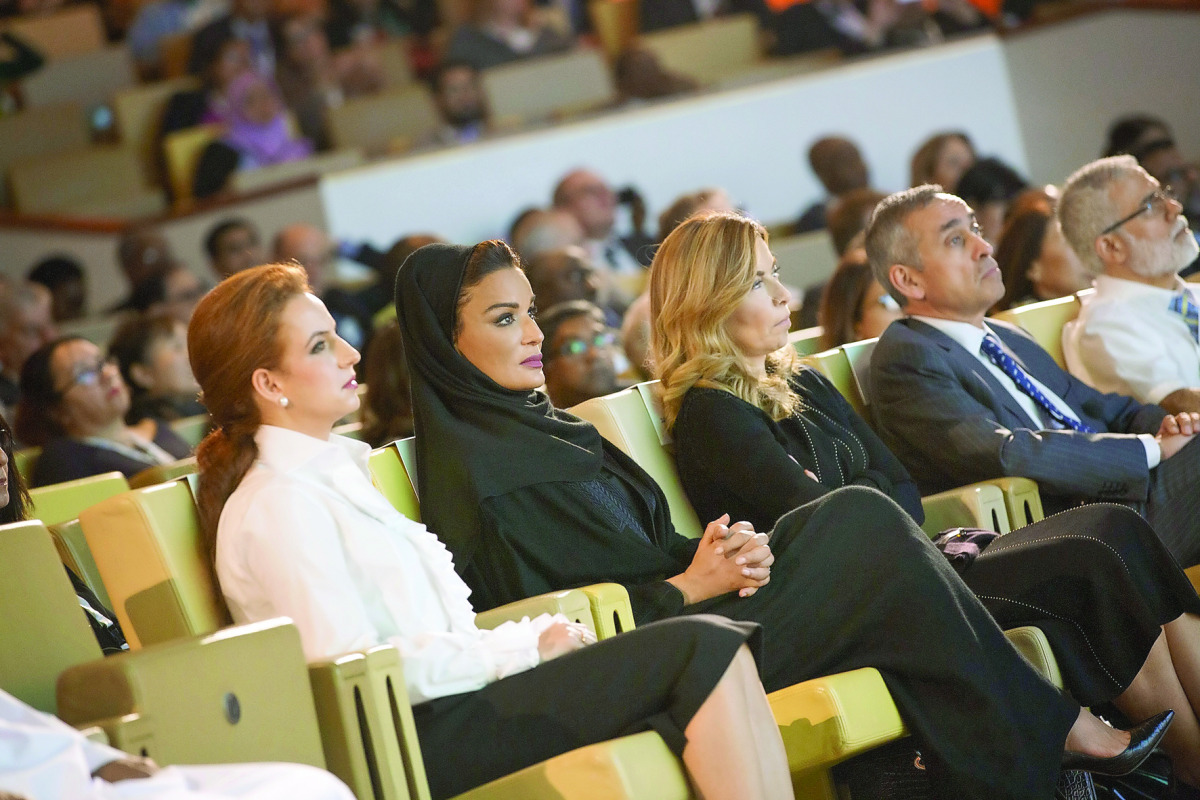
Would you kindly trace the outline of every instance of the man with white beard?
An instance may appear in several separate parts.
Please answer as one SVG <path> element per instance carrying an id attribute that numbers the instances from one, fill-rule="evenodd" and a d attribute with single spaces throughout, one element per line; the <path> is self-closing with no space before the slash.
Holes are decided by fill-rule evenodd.
<path id="1" fill-rule="evenodd" d="M 1197 322 L 1200 284 L 1187 284 L 1176 274 L 1195 259 L 1199 248 L 1180 203 L 1129 155 L 1101 159 L 1084 166 L 1068 179 L 1057 209 L 1065 238 L 1094 277 L 1095 295 L 1085 299 L 1079 317 L 1064 328 L 1063 343 L 1069 372 L 1101 391 L 1130 395 L 1142 402 L 1158 404 L 1172 414 L 1200 410 L 1200 329 Z"/>

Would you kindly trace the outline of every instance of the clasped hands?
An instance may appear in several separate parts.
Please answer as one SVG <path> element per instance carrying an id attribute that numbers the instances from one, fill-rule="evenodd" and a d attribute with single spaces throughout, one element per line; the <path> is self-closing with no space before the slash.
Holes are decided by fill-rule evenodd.
<path id="1" fill-rule="evenodd" d="M 1196 434 L 1200 433 L 1200 414 L 1193 412 L 1184 412 L 1165 417 L 1156 438 L 1160 446 L 1162 460 L 1168 459 L 1185 446 Z"/>
<path id="2" fill-rule="evenodd" d="M 725 514 L 707 526 L 691 563 L 685 572 L 668 580 L 684 594 L 686 604 L 691 604 L 736 590 L 741 598 L 749 597 L 770 581 L 770 569 L 774 561 L 766 533 L 756 533 L 749 522 L 739 522 L 729 525 L 729 515 Z"/>

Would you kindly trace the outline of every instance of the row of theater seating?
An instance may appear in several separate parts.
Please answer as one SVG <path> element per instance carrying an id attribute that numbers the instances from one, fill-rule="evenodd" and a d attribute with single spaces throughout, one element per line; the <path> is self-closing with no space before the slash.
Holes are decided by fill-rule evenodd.
<path id="1" fill-rule="evenodd" d="M 142 653 L 170 653 L 239 638 L 233 634 L 188 640 L 222 630 L 230 619 L 216 593 L 200 537 L 190 483 L 188 478 L 131 492 L 109 480 L 110 497 L 82 510 L 78 518 L 56 526 L 73 563 L 113 607 L 137 653 L 99 662 L 56 664 L 30 671 L 40 681 L 73 664 L 60 682 L 60 711 L 79 724 L 129 713 L 148 715 L 151 701 L 134 664 Z M 360 797 L 403 797 L 400 787 L 421 783 L 415 739 L 404 737 L 405 714 L 379 712 L 379 708 L 406 709 L 396 690 L 403 680 L 383 681 L 377 674 L 399 669 L 389 647 L 313 667 L 313 687 L 334 687 L 355 698 L 355 713 L 329 711 L 336 693 L 318 696 L 327 765 L 352 783 Z M 800 797 L 834 797 L 828 767 L 850 756 L 903 734 L 903 725 L 875 670 L 861 670 L 805 683 L 771 695 Z M 553 787 L 554 797 L 571 797 L 571 786 L 591 785 L 596 775 L 577 772 L 583 759 L 623 786 L 605 797 L 686 797 L 663 788 L 664 774 L 679 787 L 678 767 L 664 753 L 660 742 L 618 740 L 596 746 L 587 756 L 577 751 L 506 779 L 517 794 L 495 785 L 475 797 L 545 797 L 528 786 Z M 662 436 L 649 384 L 580 405 L 575 410 L 647 468 L 668 494 L 677 526 L 685 535 L 699 535 L 700 527 L 681 490 Z M 618 585 L 602 585 L 534 601 L 591 625 L 603 638 L 632 626 L 627 597 Z M 374 451 L 370 464 L 377 484 L 400 511 L 419 519 L 417 490 L 412 481 L 412 439 Z M 972 487 L 927 504 L 927 510 L 945 504 L 948 522 L 1008 529 L 1007 512 L 996 487 Z M 1052 654 L 1036 628 L 1009 633 L 1025 654 L 1055 680 L 1059 680 Z M 227 760 L 231 751 L 206 750 L 202 757 L 159 745 L 154 754 L 167 761 L 179 758 Z M 372 736 L 356 760 L 346 755 L 347 720 L 357 721 L 359 734 Z M 481 626 L 532 612 L 526 604 L 481 614 Z M 96 698 L 96 685 L 113 686 L 124 700 L 101 706 Z M 343 664 L 351 663 L 362 682 L 351 692 Z M 627 763 L 635 754 L 659 753 L 639 766 Z M 132 742 L 118 725 L 113 734 L 119 744 Z M 215 698 L 228 674 L 217 668 Z M 391 720 L 387 745 L 382 744 L 380 729 Z M 218 740 L 229 733 L 218 724 L 210 736 Z M 392 765 L 391 778 L 380 778 L 383 763 Z M 236 758 L 250 758 L 250 751 L 235 748 Z M 375 765 L 356 776 L 353 765 Z M 49 536 L 39 524 L 34 525 L 46 542 Z M 164 716 L 169 720 L 184 712 L 177 709 Z"/>

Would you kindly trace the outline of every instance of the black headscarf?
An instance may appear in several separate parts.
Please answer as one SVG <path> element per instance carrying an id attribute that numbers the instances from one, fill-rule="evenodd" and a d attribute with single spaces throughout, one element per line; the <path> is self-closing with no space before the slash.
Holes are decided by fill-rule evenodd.
<path id="1" fill-rule="evenodd" d="M 409 368 L 416 437 L 417 473 L 422 519 L 452 550 L 459 571 L 466 569 L 480 537 L 480 502 L 543 481 L 587 481 L 598 476 L 603 461 L 602 438 L 593 426 L 553 407 L 541 391 L 515 391 L 502 388 L 456 351 L 453 340 L 456 307 L 472 247 L 438 243 L 418 248 L 405 262 L 396 278 L 395 302 Z"/>

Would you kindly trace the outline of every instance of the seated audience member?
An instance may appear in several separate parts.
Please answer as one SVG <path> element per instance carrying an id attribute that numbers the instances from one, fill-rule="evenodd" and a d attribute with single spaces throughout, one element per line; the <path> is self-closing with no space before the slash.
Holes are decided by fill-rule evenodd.
<path id="1" fill-rule="evenodd" d="M 527 276 L 542 307 L 546 309 L 563 302 L 580 300 L 600 305 L 601 278 L 596 266 L 581 247 L 573 246 L 544 252 L 528 260 L 525 266 Z M 610 306 L 601 308 L 607 324 L 611 326 L 620 325 L 622 312 Z"/>
<path id="2" fill-rule="evenodd" d="M 812 144 L 808 152 L 809 165 L 827 192 L 827 197 L 806 209 L 793 225 L 793 233 L 802 233 L 825 228 L 828 211 L 837 205 L 848 192 L 858 189 L 866 189 L 869 184 L 869 171 L 855 142 L 846 138 L 831 136 L 821 138 Z"/>
<path id="3" fill-rule="evenodd" d="M 133 427 L 124 422 L 130 407 L 130 394 L 115 363 L 106 358 L 94 344 L 80 337 L 63 337 L 38 349 L 27 361 L 21 373 L 22 395 L 16 411 L 15 429 L 23 444 L 42 447 L 30 484 L 35 487 L 72 480 L 115 470 L 129 478 L 150 466 L 168 464 L 189 455 L 190 447 L 165 424 L 149 417 Z"/>
<path id="4" fill-rule="evenodd" d="M 481 70 L 529 57 L 549 54 L 569 50 L 574 44 L 571 37 L 548 25 L 540 25 L 534 20 L 530 0 L 471 0 L 472 9 L 471 20 L 457 27 L 451 35 L 444 58 L 449 61 L 465 62 Z"/>
<path id="5" fill-rule="evenodd" d="M 569 173 L 560 180 L 553 193 L 553 208 L 571 213 L 583 229 L 585 239 L 584 246 L 595 263 L 615 275 L 641 275 L 649 262 L 651 241 L 646 237 L 635 234 L 622 238 L 616 230 L 617 195 L 600 176 L 590 171 L 579 169 Z"/>
<path id="6" fill-rule="evenodd" d="M 336 777 L 321 769 L 305 765 L 276 763 L 171 766 L 161 770 L 151 759 L 131 755 L 88 739 L 84 734 L 48 714 L 38 711 L 0 690 L 0 738 L 6 743 L 0 762 L 0 796 L 22 800 L 49 800 L 68 797 L 74 800 L 117 800 L 139 798 L 149 800 L 270 800 L 287 797 L 296 800 L 353 800 L 354 796 Z"/>
<path id="7" fill-rule="evenodd" d="M 58 336 L 51 312 L 52 302 L 50 291 L 40 284 L 27 281 L 0 279 L 0 412 L 11 416 L 20 395 L 20 375 L 26 361 L 35 351 Z"/>
<path id="8" fill-rule="evenodd" d="M 264 263 L 266 258 L 260 243 L 261 237 L 258 228 L 249 220 L 242 218 L 228 218 L 219 222 L 209 230 L 204 239 L 204 247 L 210 261 L 210 266 L 219 281 L 247 268 Z"/>
<path id="9" fill-rule="evenodd" d="M 228 91 L 230 117 L 228 127 L 219 140 L 209 144 L 202 153 L 196 168 L 193 193 L 196 198 L 207 197 L 222 191 L 233 173 L 304 159 L 312 155 L 314 148 L 310 140 L 292 135 L 284 105 L 273 82 L 253 72 L 245 72 L 233 81 Z"/>
<path id="10" fill-rule="evenodd" d="M 374 448 L 414 435 L 414 429 L 407 362 L 404 356 L 403 341 L 398 325 L 393 320 L 375 331 L 364 355 L 361 371 L 366 388 L 364 400 L 362 438 Z"/>
<path id="11" fill-rule="evenodd" d="M 365 347 L 370 337 L 373 325 L 371 310 L 358 294 L 331 284 L 336 265 L 337 252 L 333 243 L 322 229 L 307 224 L 294 224 L 282 228 L 274 239 L 273 260 L 277 262 L 295 262 L 305 269 L 312 292 L 319 297 L 335 320 L 338 335 L 357 349 Z"/>
<path id="12" fill-rule="evenodd" d="M 575 246 L 583 246 L 585 239 L 583 228 L 574 215 L 565 210 L 532 208 L 518 215 L 510 228 L 509 241 L 523 259 L 529 260 L 546 251 Z"/>
<path id="13" fill-rule="evenodd" d="M 865 230 L 875 206 L 887 196 L 874 189 L 866 188 L 852 190 L 846 193 L 836 205 L 828 211 L 827 225 L 833 244 L 833 248 L 839 257 L 846 253 L 853 240 Z"/>
<path id="14" fill-rule="evenodd" d="M 691 0 L 655 0 L 639 10 L 640 32 L 650 32 L 681 25 L 692 24 L 727 14 L 753 13 L 765 19 L 767 10 L 761 0 L 724 0 L 724 2 L 695 2 Z"/>
<path id="15" fill-rule="evenodd" d="M 1191 443 L 1200 426 L 1200 414 L 1169 415 L 1164 409 L 1115 394 L 1102 394 L 1066 372 L 1027 334 L 1014 326 L 983 317 L 1003 294 L 1003 284 L 989 244 L 982 238 L 969 206 L 935 186 L 923 186 L 890 196 L 876 211 L 867 234 L 867 251 L 876 275 L 909 316 L 889 326 L 873 351 L 870 370 L 871 406 L 877 432 L 913 476 L 922 493 L 933 493 L 967 483 L 1003 476 L 1025 476 L 1038 482 L 1047 516 L 1086 501 L 1122 502 L 1143 513 L 1173 556 L 1185 567 L 1200 564 L 1200 516 L 1192 509 L 1200 447 Z"/>
<path id="16" fill-rule="evenodd" d="M 613 69 L 618 92 L 621 98 L 646 100 L 660 98 L 693 91 L 699 88 L 699 82 L 691 77 L 668 69 L 653 51 L 634 42 L 625 47 L 614 62 Z"/>
<path id="17" fill-rule="evenodd" d="M 864 248 L 853 248 L 842 256 L 831 278 L 823 288 L 818 323 L 822 328 L 820 349 L 830 349 L 849 343 L 880 336 L 891 322 L 903 316 L 897 303 L 874 277 Z"/>
<path id="18" fill-rule="evenodd" d="M 45 286 L 51 293 L 52 300 L 51 309 L 53 319 L 57 323 L 83 318 L 86 313 L 86 284 L 84 270 L 80 263 L 70 256 L 54 256 L 42 260 L 31 269 L 27 277 L 30 281 Z"/>
<path id="19" fill-rule="evenodd" d="M 457 61 L 444 61 L 435 70 L 431 78 L 433 96 L 443 124 L 437 131 L 433 132 L 423 145 L 456 145 L 476 141 L 488 134 L 489 114 L 487 102 L 479 77 L 479 71 L 469 63 Z"/>
<path id="20" fill-rule="evenodd" d="M 995 247 L 1007 218 L 1009 206 L 1015 198 L 1028 188 L 1028 183 L 1014 170 L 997 158 L 981 158 L 969 167 L 959 180 L 956 193 L 974 210 L 984 238 Z"/>
<path id="21" fill-rule="evenodd" d="M 373 48 L 369 46 L 352 47 L 335 55 L 331 50 L 319 17 L 311 14 L 296 14 L 283 19 L 276 29 L 279 58 L 275 77 L 285 104 L 295 116 L 302 134 L 315 143 L 317 150 L 329 149 L 330 142 L 326 119 L 330 109 L 337 108 L 348 98 L 377 92 L 382 88 L 384 80 L 382 66 Z"/>
<path id="22" fill-rule="evenodd" d="M 431 32 L 438 22 L 438 10 L 436 0 L 329 0 L 325 29 L 330 47 L 340 50 L 356 45 L 373 44 L 390 38 L 412 34 L 424 36 Z"/>
<path id="23" fill-rule="evenodd" d="M 1109 128 L 1102 157 L 1106 157 L 1130 153 L 1134 150 L 1153 141 L 1173 138 L 1171 130 L 1167 122 L 1159 117 L 1146 114 L 1132 114 L 1115 119 Z"/>
<path id="24" fill-rule="evenodd" d="M 647 473 L 590 425 L 552 407 L 542 393 L 541 333 L 533 319 L 533 295 L 510 248 L 495 240 L 470 247 L 431 245 L 414 253 L 397 278 L 397 303 L 412 380 L 422 517 L 437 529 L 480 606 L 488 607 L 549 590 L 609 579 L 626 585 L 637 623 L 701 612 L 762 623 L 767 647 L 759 671 L 768 692 L 817 676 L 869 665 L 879 669 L 919 745 L 940 796 L 964 798 L 1049 798 L 1063 758 L 1063 739 L 1115 733 L 1048 684 L 1014 650 L 976 599 L 899 505 L 871 489 L 848 486 L 782 516 L 768 536 L 722 514 L 697 541 L 675 533 L 665 496 Z M 739 566 L 730 565 L 723 550 L 738 543 Z"/>
<path id="25" fill-rule="evenodd" d="M 132 295 L 145 280 L 168 269 L 175 259 L 169 243 L 158 228 L 148 225 L 135 225 L 126 229 L 118 241 L 117 248 L 117 262 L 128 283 L 130 295 L 107 310 L 109 314 L 132 309 Z"/>
<path id="26" fill-rule="evenodd" d="M 1158 404 L 1171 413 L 1200 411 L 1200 330 L 1197 326 L 1198 293 L 1176 273 L 1195 260 L 1200 250 L 1180 203 L 1129 155 L 1098 160 L 1081 168 L 1067 180 L 1058 211 L 1065 237 L 1094 279 L 1095 294 L 1084 298 L 1078 318 L 1064 326 L 1063 345 L 1068 368 L 1076 377 L 1101 391 L 1127 393 L 1142 402 Z"/>
<path id="27" fill-rule="evenodd" d="M 408 256 L 417 249 L 427 244 L 443 242 L 442 238 L 434 234 L 421 233 L 404 236 L 395 241 L 386 253 L 379 254 L 378 261 L 373 257 L 380 252 L 369 245 L 361 245 L 362 249 L 371 251 L 372 259 L 365 259 L 361 254 L 361 250 L 356 254 L 352 248 L 347 248 L 343 242 L 338 251 L 345 256 L 371 267 L 377 274 L 377 279 L 358 294 L 360 298 L 372 315 L 372 325 L 376 330 L 384 323 L 395 319 L 394 290 L 396 275 Z"/>
<path id="28" fill-rule="evenodd" d="M 639 730 L 658 729 L 681 759 L 698 791 L 711 798 L 792 798 L 785 754 L 745 643 L 752 628 L 713 617 L 643 626 L 597 645 L 586 627 L 544 614 L 481 631 L 448 551 L 427 528 L 400 515 L 373 486 L 367 464 L 371 446 L 331 434 L 336 421 L 359 408 L 353 371 L 359 354 L 334 333 L 330 316 L 306 285 L 301 269 L 269 264 L 222 282 L 201 304 L 188 334 L 193 366 L 218 426 L 198 447 L 200 521 L 232 618 L 242 623 L 287 615 L 297 624 L 306 656 L 314 661 L 388 642 L 399 649 L 433 798 L 445 798 L 577 747 Z"/>
<path id="29" fill-rule="evenodd" d="M 966 132 L 939 132 L 922 143 L 914 153 L 911 163 L 911 186 L 915 187 L 926 184 L 938 184 L 947 192 L 954 192 L 962 175 L 977 160 L 974 147 Z"/>
<path id="30" fill-rule="evenodd" d="M 1034 302 L 1067 296 L 1087 288 L 1091 283 L 1091 276 L 1064 237 L 1051 203 L 1031 206 L 1014 214 L 1004 227 L 994 253 L 1005 288 L 1005 293 L 992 312 L 1000 311 Z"/>
<path id="31" fill-rule="evenodd" d="M 198 386 L 191 372 L 186 343 L 187 325 L 175 318 L 164 314 L 145 314 L 131 317 L 118 328 L 108 346 L 109 357 L 115 360 L 130 394 L 130 407 L 124 422 L 133 426 L 149 417 L 168 422 L 205 413 L 205 407 L 197 400 Z"/>
<path id="32" fill-rule="evenodd" d="M 657 318 L 652 349 L 663 400 L 663 412 L 682 486 L 702 519 L 724 510 L 762 530 L 796 507 L 846 485 L 869 486 L 887 494 L 919 524 L 925 519 L 919 493 L 903 467 L 821 373 L 803 366 L 786 338 L 787 289 L 778 281 L 764 228 L 741 216 L 717 214 L 690 219 L 663 243 L 652 267 L 652 294 Z M 1200 692 L 1200 678 L 1187 666 L 1200 651 L 1200 597 L 1148 525 L 1129 509 L 1108 505 L 1060 514 L 984 544 L 978 558 L 958 566 L 959 575 L 1003 628 L 1035 625 L 1045 629 L 1071 694 L 1088 706 L 1111 701 L 1129 717 L 1140 718 L 1172 707 L 1177 712 L 1168 743 L 1177 774 L 1200 779 L 1200 724 L 1187 698 Z M 953 547 L 942 545 L 955 564 Z"/>
<path id="33" fill-rule="evenodd" d="M 225 41 L 204 66 L 201 73 L 201 87 L 176 92 L 168 100 L 164 110 L 159 131 L 160 140 L 165 139 L 166 134 L 204 124 L 218 123 L 227 124 L 230 119 L 228 92 L 233 81 L 241 75 L 253 69 L 249 45 L 240 39 L 232 38 Z"/>
<path id="34" fill-rule="evenodd" d="M 590 302 L 578 300 L 552 305 L 539 315 L 539 326 L 544 333 L 543 364 L 547 394 L 555 407 L 567 409 L 592 398 L 611 394 L 627 385 L 618 381 L 616 334 L 607 324 L 602 310 Z"/>
<path id="35" fill-rule="evenodd" d="M 661 242 L 681 223 L 694 214 L 704 211 L 730 211 L 735 208 L 727 192 L 723 189 L 713 187 L 680 196 L 658 217 L 657 242 Z"/>
<path id="36" fill-rule="evenodd" d="M 180 322 L 186 327 L 197 303 L 206 292 L 208 288 L 195 273 L 181 263 L 176 263 L 165 271 L 157 274 L 141 283 L 132 298 L 132 309 L 140 313 L 153 314 L 167 314 Z"/>
<path id="37" fill-rule="evenodd" d="M 0 488 L 0 526 L 27 520 L 32 503 L 23 477 L 17 468 L 14 456 L 14 439 L 6 419 L 0 415 L 0 475 L 5 479 Z M 69 577 L 80 604 L 81 610 L 95 636 L 103 654 L 107 655 L 130 649 L 113 612 L 105 607 L 87 585 L 69 568 L 64 565 L 64 570 Z M 0 798 L 4 792 L 4 770 L 9 767 L 4 756 L 0 754 Z"/>
<path id="38" fill-rule="evenodd" d="M 237 39 L 249 45 L 251 66 L 258 73 L 267 76 L 274 75 L 276 55 L 268 20 L 270 9 L 269 0 L 231 0 L 231 8 L 229 13 L 214 20 L 198 30 L 193 37 L 188 67 L 191 74 L 200 76 L 206 66 L 212 63 L 228 39 Z"/>
<path id="39" fill-rule="evenodd" d="M 144 79 L 155 79 L 163 77 L 163 56 L 161 45 L 165 38 L 195 31 L 228 12 L 228 3 L 223 0 L 153 0 L 138 7 L 126 35 L 126 42 Z"/>
<path id="40" fill-rule="evenodd" d="M 1200 218 L 1200 166 L 1187 162 L 1178 147 L 1168 124 L 1162 119 L 1146 115 L 1134 115 L 1117 120 L 1110 129 L 1105 156 L 1128 154 L 1133 156 L 1148 174 L 1165 186 L 1170 186 L 1173 194 L 1183 207 L 1182 213 L 1190 219 Z M 1200 261 L 1194 261 L 1183 274 L 1193 274 L 1200 269 Z"/>

